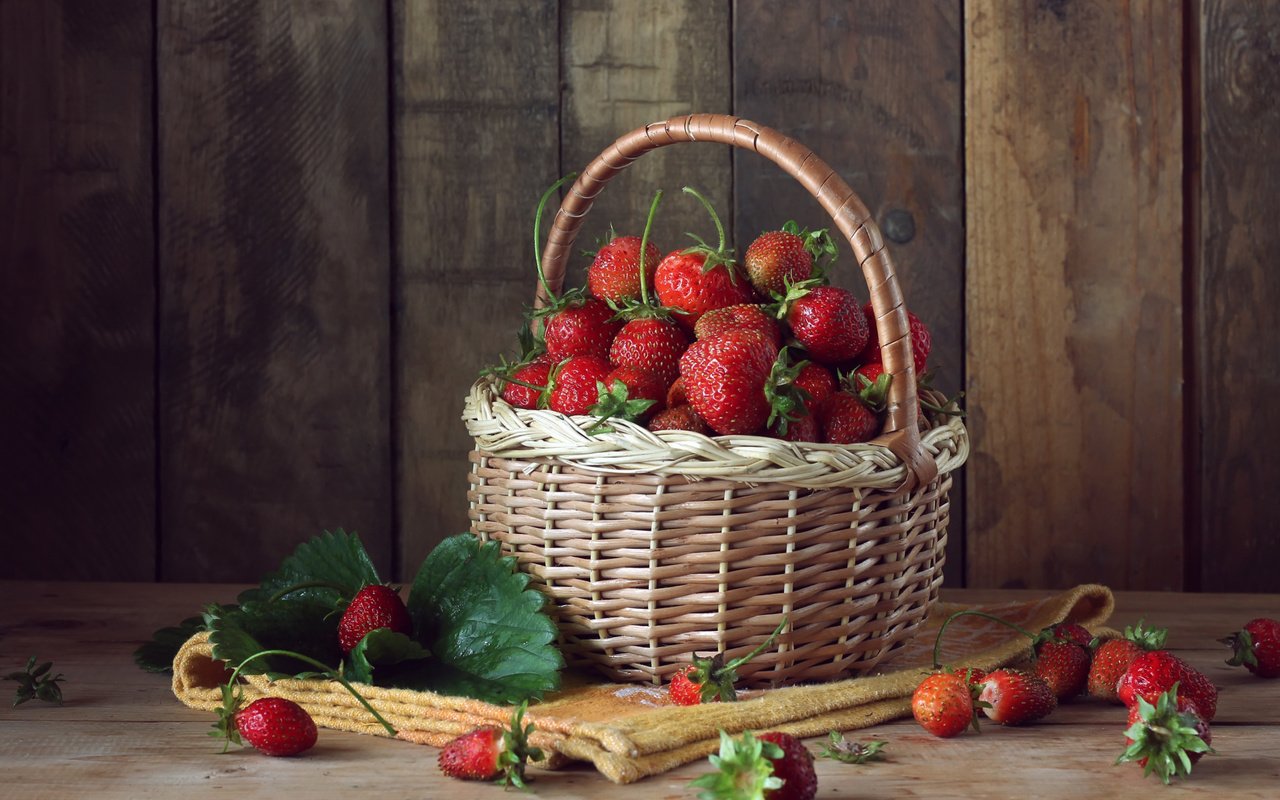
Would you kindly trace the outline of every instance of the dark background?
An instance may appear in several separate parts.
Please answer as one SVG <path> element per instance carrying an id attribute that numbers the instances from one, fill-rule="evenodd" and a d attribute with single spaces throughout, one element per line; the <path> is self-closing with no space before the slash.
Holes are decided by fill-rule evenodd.
<path id="1" fill-rule="evenodd" d="M 463 394 L 481 367 L 512 347 L 521 305 L 533 298 L 532 210 L 540 191 L 634 127 L 688 111 L 732 113 L 777 128 L 810 146 L 860 192 L 887 233 L 910 307 L 932 326 L 941 388 L 965 388 L 974 452 L 955 490 L 946 579 L 949 585 L 1055 587 L 1091 580 L 1125 588 L 1280 591 L 1280 525 L 1270 503 L 1280 481 L 1280 358 L 1277 196 L 1280 156 L 1280 4 L 1231 0 L 1164 2 L 824 2 L 368 0 L 0 0 L 0 578 L 253 581 L 300 541 L 328 527 L 359 530 L 384 575 L 409 576 L 435 541 L 465 529 L 467 435 L 459 418 Z M 822 225 L 820 207 L 770 163 L 717 145 L 687 145 L 654 152 L 611 186 L 591 214 L 586 241 L 609 226 L 637 233 L 654 188 L 669 192 L 655 237 L 664 251 L 683 245 L 682 231 L 713 232 L 680 186 L 699 186 L 718 206 L 740 245 L 789 218 Z M 855 288 L 860 280 L 847 258 L 836 281 Z"/>

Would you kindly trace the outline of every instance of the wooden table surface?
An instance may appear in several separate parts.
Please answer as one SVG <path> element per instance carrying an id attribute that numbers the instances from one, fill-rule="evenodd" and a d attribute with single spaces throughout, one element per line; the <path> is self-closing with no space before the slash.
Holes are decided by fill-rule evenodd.
<path id="1" fill-rule="evenodd" d="M 245 748 L 224 755 L 206 734 L 214 715 L 185 708 L 171 695 L 168 676 L 143 673 L 132 664 L 131 651 L 153 630 L 194 613 L 207 601 L 232 601 L 239 587 L 224 585 L 0 582 L 0 674 L 22 667 L 29 655 L 52 660 L 66 678 L 62 708 L 35 702 L 10 709 L 8 682 L 0 683 L 0 798 L 113 798 L 234 796 L 238 798 L 329 797 L 355 790 L 381 798 L 498 798 L 503 790 L 490 785 L 453 781 L 437 772 L 435 748 L 322 729 L 317 747 L 301 758 L 272 759 Z M 983 733 L 945 741 L 928 736 L 909 720 L 855 733 L 852 737 L 887 739 L 890 762 L 855 767 L 819 758 L 819 798 L 1007 797 L 1070 798 L 1120 796 L 1122 792 L 1169 791 L 1171 796 L 1280 798 L 1280 680 L 1265 681 L 1223 664 L 1224 647 L 1215 640 L 1255 616 L 1280 617 L 1280 595 L 1189 595 L 1154 593 L 1120 593 L 1112 623 L 1121 627 L 1141 619 L 1170 628 L 1169 647 L 1205 672 L 1222 690 L 1213 733 L 1217 754 L 1205 757 L 1191 778 L 1166 791 L 1134 765 L 1111 766 L 1123 746 L 1124 710 L 1087 700 L 1063 706 L 1041 724 L 1019 730 L 986 724 Z M 694 798 L 686 782 L 708 768 L 701 762 L 628 786 L 614 786 L 586 765 L 558 772 L 534 771 L 532 790 L 538 796 L 572 798 Z M 1034 593 L 950 590 L 944 599 L 963 602 L 994 602 L 1030 596 Z"/>

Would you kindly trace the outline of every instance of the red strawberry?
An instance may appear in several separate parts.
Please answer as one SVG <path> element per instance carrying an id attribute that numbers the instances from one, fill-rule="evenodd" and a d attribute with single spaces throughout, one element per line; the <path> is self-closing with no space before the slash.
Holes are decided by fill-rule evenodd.
<path id="1" fill-rule="evenodd" d="M 1152 704 L 1141 698 L 1129 709 L 1126 742 L 1128 746 L 1115 763 L 1135 761 L 1144 768 L 1144 777 L 1154 772 L 1166 785 L 1177 774 L 1189 775 L 1192 764 L 1196 763 L 1205 752 L 1212 752 L 1210 726 L 1193 702 L 1173 688 L 1158 696 L 1156 703 Z"/>
<path id="2" fill-rule="evenodd" d="M 383 628 L 408 635 L 412 633 L 412 623 L 405 604 L 396 591 L 387 585 L 369 585 L 362 588 L 351 600 L 339 621 L 338 630 L 339 643 L 344 652 L 349 652 L 371 631 Z"/>
<path id="3" fill-rule="evenodd" d="M 722 652 L 710 658 L 695 657 L 693 663 L 674 673 L 668 687 L 669 698 L 677 705 L 697 705 L 705 702 L 722 701 L 731 702 L 737 699 L 735 686 L 738 676 L 737 670 L 773 644 L 785 626 L 787 621 L 785 617 L 769 636 L 759 645 L 747 654 L 725 663 Z"/>
<path id="4" fill-rule="evenodd" d="M 670 320 L 651 317 L 643 317 L 627 322 L 617 334 L 608 352 L 610 362 L 617 366 L 627 366 L 645 370 L 659 376 L 665 386 L 670 385 L 679 376 L 679 359 L 689 344 L 689 336 L 681 326 Z"/>
<path id="5" fill-rule="evenodd" d="M 317 741 L 318 731 L 313 719 L 301 706 L 290 700 L 274 697 L 265 697 L 257 700 L 235 713 L 235 727 L 241 737 L 256 749 L 268 756 L 292 756 L 310 749 Z"/>
<path id="6" fill-rule="evenodd" d="M 495 780 L 499 783 L 524 788 L 524 769 L 529 760 L 541 760 L 543 756 L 541 749 L 528 747 L 528 736 L 536 729 L 533 724 L 524 725 L 522 720 L 527 705 L 523 703 L 514 711 L 510 727 L 505 730 L 496 726 L 485 726 L 452 740 L 441 751 L 438 758 L 438 766 L 445 775 L 466 780 Z"/>
<path id="7" fill-rule="evenodd" d="M 568 415 L 586 415 L 598 401 L 600 396 L 600 385 L 613 368 L 604 358 L 592 355 L 578 355 L 565 360 L 552 370 L 549 385 L 547 408 Z"/>
<path id="8" fill-rule="evenodd" d="M 641 296 L 640 262 L 641 236 L 622 236 L 614 238 L 598 250 L 587 272 L 588 289 L 594 297 L 620 305 Z M 660 250 L 650 241 L 646 245 L 644 261 L 645 282 L 651 284 L 661 256 Z"/>
<path id="9" fill-rule="evenodd" d="M 680 360 L 680 371 L 690 403 L 713 430 L 720 434 L 753 434 L 765 427 L 771 408 L 764 391 L 777 353 L 768 337 L 756 330 L 736 329 L 713 338 L 698 340 L 691 344 Z"/>
<path id="10" fill-rule="evenodd" d="M 544 393 L 551 369 L 551 364 L 544 362 L 536 362 L 521 367 L 514 372 L 502 391 L 502 399 L 516 408 L 531 409 L 537 408 Z"/>
<path id="11" fill-rule="evenodd" d="M 1045 681 L 1036 676 L 1010 669 L 998 669 L 987 675 L 979 695 L 980 702 L 988 703 L 990 707 L 982 709 L 988 717 L 1002 725 L 1019 725 L 1029 723 L 1045 717 L 1056 708 L 1057 702 L 1053 692 Z"/>
<path id="12" fill-rule="evenodd" d="M 1180 686 L 1180 694 L 1187 696 L 1198 708 L 1206 721 L 1212 721 L 1216 714 L 1217 700 L 1217 688 L 1201 673 L 1168 651 L 1157 650 L 1140 654 L 1132 663 L 1118 683 L 1117 689 L 1120 700 L 1126 705 L 1132 706 L 1139 697 L 1151 704 L 1176 684 Z"/>
<path id="13" fill-rule="evenodd" d="M 782 335 L 777 321 L 763 310 L 762 306 L 754 304 L 741 304 L 711 310 L 702 315 L 694 326 L 695 337 L 699 339 L 710 338 L 735 328 L 746 328 L 758 330 L 770 337 L 776 347 L 781 348 Z"/>
<path id="14" fill-rule="evenodd" d="M 632 367 L 622 366 L 612 370 L 604 379 L 605 392 L 591 410 L 592 414 L 602 419 L 618 417 L 641 423 L 663 408 L 667 386 L 660 377 L 650 372 Z"/>
<path id="15" fill-rule="evenodd" d="M 690 783 L 691 787 L 703 789 L 698 796 L 704 800 L 811 800 L 817 795 L 817 781 L 812 756 L 799 740 L 789 734 L 778 732 L 767 732 L 754 737 L 749 731 L 736 739 L 721 731 L 720 752 L 709 759 L 716 771 L 704 774 Z"/>
<path id="16" fill-rule="evenodd" d="M 864 349 L 868 335 L 866 321 L 859 308 L 856 297 L 849 291 L 840 287 L 816 285 L 815 281 L 806 281 L 791 287 L 780 305 L 778 313 L 789 325 L 795 338 L 808 352 L 813 359 L 824 364 L 833 365 L 851 361 Z"/>
<path id="17" fill-rule="evenodd" d="M 650 420 L 648 426 L 651 431 L 674 430 L 684 430 L 709 435 L 713 432 L 698 415 L 691 405 L 683 404 L 669 408 L 658 413 Z"/>
<path id="18" fill-rule="evenodd" d="M 1243 665 L 1251 672 L 1262 678 L 1273 678 L 1280 677 L 1280 621 L 1269 618 L 1256 618 L 1247 623 L 1242 630 L 1222 640 L 1233 648 L 1234 654 L 1226 663 L 1233 666 Z"/>
<path id="19" fill-rule="evenodd" d="M 698 670 L 695 665 L 691 664 L 674 673 L 667 687 L 669 699 L 675 704 L 683 706 L 698 705 L 702 703 L 702 692 L 703 684 L 696 679 Z"/>
<path id="20" fill-rule="evenodd" d="M 1087 683 L 1087 690 L 1090 695 L 1118 704 L 1117 684 L 1134 660 L 1144 652 L 1163 648 L 1167 634 L 1166 629 L 1147 629 L 1140 621 L 1136 626 L 1126 627 L 1124 638 L 1109 639 L 1097 644 L 1090 644 L 1095 648 Z"/>
<path id="21" fill-rule="evenodd" d="M 838 391 L 831 395 L 823 405 L 820 411 L 824 434 L 824 442 L 840 444 L 849 444 L 870 441 L 879 433 L 881 426 L 879 418 L 860 398 L 846 391 Z"/>
<path id="22" fill-rule="evenodd" d="M 807 414 L 788 420 L 785 430 L 781 432 L 781 420 L 770 426 L 770 433 L 776 437 L 787 441 L 817 443 L 822 439 L 821 430 L 815 417 Z"/>
<path id="23" fill-rule="evenodd" d="M 655 289 L 661 305 L 682 312 L 678 317 L 679 323 L 692 330 L 703 313 L 717 308 L 757 302 L 757 297 L 748 280 L 742 275 L 727 249 L 723 226 L 707 200 L 695 191 L 687 187 L 683 190 L 691 194 L 701 202 L 711 216 L 719 236 L 719 244 L 715 249 L 700 240 L 698 246 L 669 254 L 658 266 L 654 280 Z"/>
<path id="24" fill-rule="evenodd" d="M 1087 647 L 1079 645 L 1074 641 L 1046 640 L 1036 646 L 1036 657 L 1033 673 L 1046 682 L 1059 702 L 1064 702 L 1077 696 L 1085 690 L 1088 680 L 1091 663 L 1091 658 Z"/>
<path id="25" fill-rule="evenodd" d="M 971 685 L 981 685 L 985 680 L 987 675 L 986 671 L 976 668 L 960 668 L 953 671 L 953 674 L 966 680 Z"/>
<path id="26" fill-rule="evenodd" d="M 1085 627 L 1076 623 L 1064 623 L 1057 623 L 1049 629 L 1056 638 L 1071 641 L 1085 648 L 1089 648 L 1094 638 Z"/>
<path id="27" fill-rule="evenodd" d="M 775 293 L 780 294 L 784 293 L 788 284 L 798 283 L 809 278 L 813 270 L 813 256 L 806 248 L 804 239 L 795 233 L 781 230 L 763 233 L 753 241 L 744 254 L 743 263 L 750 281 L 757 290 L 767 296 Z"/>
<path id="28" fill-rule="evenodd" d="M 594 355 L 603 358 L 608 356 L 614 336 L 621 330 L 623 323 L 614 318 L 615 312 L 599 300 L 587 299 L 576 303 L 572 303 L 548 315 L 545 320 L 543 333 L 547 352 L 555 362 L 576 355 Z"/>
<path id="29" fill-rule="evenodd" d="M 971 725 L 977 730 L 977 719 L 971 686 L 960 674 L 940 672 L 929 675 L 917 687 L 912 696 L 912 710 L 914 718 L 925 730 L 937 737 L 948 738 L 958 735 Z"/>
<path id="30" fill-rule="evenodd" d="M 925 370 L 928 356 L 931 352 L 932 338 L 931 332 L 918 317 L 909 311 L 907 312 L 912 348 L 912 352 L 915 372 L 917 376 L 922 375 Z M 863 362 L 882 362 L 882 356 L 879 347 L 878 334 L 872 305 L 868 303 L 863 306 L 864 317 L 868 325 L 868 340 L 860 357 Z"/>
<path id="31" fill-rule="evenodd" d="M 673 383 L 668 387 L 666 399 L 666 406 L 673 407 L 687 405 L 688 401 L 685 393 L 683 379 L 678 376 Z"/>
<path id="32" fill-rule="evenodd" d="M 813 362 L 803 362 L 793 384 L 808 395 L 805 405 L 811 415 L 816 415 L 826 401 L 837 389 L 837 382 L 829 369 Z"/>

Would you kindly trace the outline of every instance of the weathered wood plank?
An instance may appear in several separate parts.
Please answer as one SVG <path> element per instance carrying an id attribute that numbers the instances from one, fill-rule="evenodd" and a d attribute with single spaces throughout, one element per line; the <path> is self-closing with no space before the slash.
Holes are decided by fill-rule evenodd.
<path id="1" fill-rule="evenodd" d="M 969 423 L 975 446 L 968 468 L 968 576 L 971 585 L 1054 587 L 1092 580 L 1120 588 L 1176 588 L 1182 584 L 1183 488 L 1182 435 L 1181 17 L 1168 3 L 1099 4 L 974 2 L 966 5 L 967 362 Z"/>
<path id="2" fill-rule="evenodd" d="M 255 579 L 299 543 L 326 528 L 358 529 L 379 568 L 389 570 L 391 546 L 388 167 L 386 23 L 383 5 L 352 0 L 303 6 L 281 0 L 244 0 L 223 4 L 159 3 L 159 120 L 161 227 L 160 404 L 162 575 L 165 579 Z"/>
<path id="3" fill-rule="evenodd" d="M 930 326 L 934 336 L 930 364 L 937 369 L 936 385 L 953 395 L 963 384 L 964 223 L 961 136 L 962 71 L 961 4 L 890 0 L 853 4 L 810 1 L 791 5 L 786 14 L 779 14 L 774 3 L 752 0 L 734 6 L 735 114 L 781 130 L 816 151 L 857 191 L 880 225 L 896 263 L 909 308 Z M 740 152 L 735 158 L 736 225 L 741 249 L 749 245 L 753 236 L 793 218 L 814 227 L 829 226 L 829 219 L 804 188 L 767 160 Z M 962 470 L 951 493 L 952 519 L 945 571 L 948 585 L 964 585 L 964 487 Z M 866 286 L 846 244 L 833 280 L 867 298 Z"/>
<path id="4" fill-rule="evenodd" d="M 409 578 L 436 541 L 467 529 L 467 454 L 472 444 L 460 419 L 463 398 L 482 367 L 513 351 L 523 305 L 532 301 L 535 283 L 532 250 L 533 212 L 541 192 L 558 178 L 559 77 L 557 4 L 551 0 L 498 7 L 398 0 L 393 5 L 396 272 L 394 317 L 397 433 L 395 448 L 401 572 Z"/>
<path id="5" fill-rule="evenodd" d="M 6 546 L 0 561 L 0 576 L 151 580 L 155 574 L 154 318 L 155 308 L 153 239 L 151 2 L 126 0 L 110 6 L 50 0 L 16 0 L 0 4 L 0 243 L 0 479 Z"/>
<path id="6" fill-rule="evenodd" d="M 662 0 L 640 3 L 613 3 L 600 0 L 569 0 L 562 8 L 563 112 L 562 162 L 564 171 L 580 171 L 618 136 L 649 123 L 688 113 L 729 113 L 731 106 L 730 43 L 730 3 L 699 0 Z M 693 245 L 686 231 L 714 240 L 714 227 L 697 201 L 680 193 L 682 186 L 693 186 L 710 200 L 731 234 L 733 216 L 730 198 L 732 188 L 731 155 L 728 147 L 682 145 L 652 153 L 628 168 L 597 200 L 582 231 L 577 250 L 595 250 L 595 241 L 606 235 L 611 223 L 619 234 L 640 235 L 654 190 L 662 189 L 668 194 L 650 236 L 663 253 Z M 579 258 L 569 264 L 566 285 L 581 285 L 589 259 Z"/>
<path id="7" fill-rule="evenodd" d="M 1199 486 L 1200 587 L 1207 590 L 1274 591 L 1280 588 L 1280 525 L 1267 500 L 1280 482 L 1280 465 L 1274 447 L 1280 440 L 1280 406 L 1271 399 L 1280 394 L 1280 332 L 1275 323 L 1275 308 L 1280 305 L 1280 274 L 1276 269 L 1276 253 L 1280 251 L 1280 232 L 1275 223 L 1280 204 L 1275 188 L 1280 181 L 1280 115 L 1274 99 L 1280 91 L 1280 5 L 1226 0 L 1206 0 L 1201 5 L 1201 72 L 1202 189 L 1199 196 L 1200 241 L 1193 280 L 1195 303 L 1197 442 L 1201 459 L 1195 479 Z"/>

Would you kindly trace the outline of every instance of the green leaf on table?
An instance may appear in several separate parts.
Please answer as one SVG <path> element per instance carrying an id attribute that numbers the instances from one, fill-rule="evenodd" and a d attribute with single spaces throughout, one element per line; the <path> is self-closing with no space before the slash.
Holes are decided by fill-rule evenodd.
<path id="1" fill-rule="evenodd" d="M 210 607 L 205 613 L 214 657 L 234 668 L 251 656 L 264 650 L 290 650 L 315 659 L 336 669 L 342 658 L 337 632 L 338 618 L 330 613 L 330 606 L 319 597 L 269 602 L 250 601 L 233 608 Z M 286 656 L 266 656 L 244 667 L 243 674 L 295 675 L 315 668 Z"/>
<path id="2" fill-rule="evenodd" d="M 240 597 L 240 602 L 277 600 L 290 602 L 303 601 L 324 602 L 331 612 L 343 599 L 349 600 L 365 585 L 381 583 L 378 574 L 358 535 L 339 529 L 333 532 L 326 531 L 301 544 L 283 561 L 278 569 L 264 578 L 259 587 L 243 592 Z"/>
<path id="3" fill-rule="evenodd" d="M 429 658 L 431 653 L 410 637 L 387 628 L 379 628 L 367 634 L 349 654 L 344 666 L 344 676 L 349 680 L 364 683 L 383 683 L 382 675 L 389 672 L 394 673 L 392 668 L 403 663 Z M 378 678 L 375 682 L 375 670 Z"/>
<path id="4" fill-rule="evenodd" d="M 140 646 L 134 651 L 134 660 L 139 667 L 147 672 L 172 674 L 173 661 L 182 645 L 194 635 L 205 629 L 205 617 L 197 616 L 182 620 L 177 626 L 165 627 L 154 632 L 151 639 Z"/>
<path id="5" fill-rule="evenodd" d="M 468 533 L 445 539 L 427 556 L 412 585 L 408 606 L 414 627 L 414 638 L 428 647 L 433 655 L 428 669 L 415 669 L 400 677 L 396 685 L 470 697 L 496 703 L 518 702 L 557 688 L 563 658 L 554 645 L 557 633 L 555 625 L 543 610 L 545 599 L 539 592 L 528 587 L 529 577 L 516 571 L 514 559 L 502 556 L 498 543 L 481 543 Z"/>

